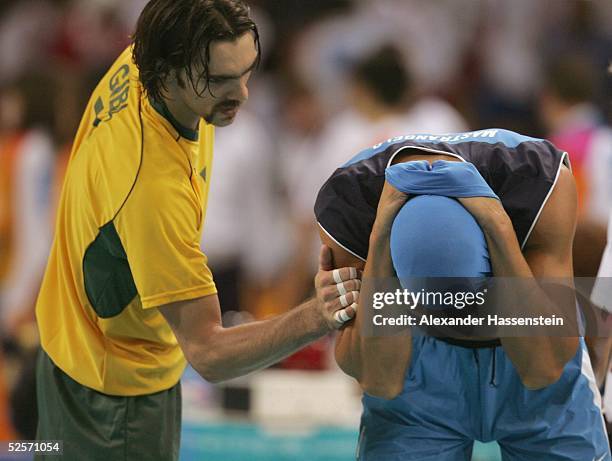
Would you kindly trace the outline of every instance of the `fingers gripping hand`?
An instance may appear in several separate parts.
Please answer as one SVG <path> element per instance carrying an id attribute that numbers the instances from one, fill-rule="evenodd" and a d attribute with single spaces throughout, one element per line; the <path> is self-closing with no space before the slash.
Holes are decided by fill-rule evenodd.
<path id="1" fill-rule="evenodd" d="M 317 303 L 319 311 L 330 329 L 338 329 L 356 316 L 358 297 L 361 286 L 361 273 L 353 267 L 346 267 L 338 269 L 333 269 L 331 250 L 326 246 L 322 246 L 320 255 L 319 266 L 319 271 L 315 278 L 315 284 L 317 295 Z"/>
<path id="2" fill-rule="evenodd" d="M 509 221 L 509 218 L 502 205 L 498 199 L 486 197 L 462 197 L 457 199 L 474 217 L 481 226 L 485 227 L 488 223 L 493 222 Z"/>
<path id="3" fill-rule="evenodd" d="M 400 209 L 405 204 L 409 197 L 410 196 L 400 191 L 393 187 L 389 182 L 385 181 L 377 209 L 377 212 L 374 227 L 379 230 L 390 231 L 392 223 Z"/>

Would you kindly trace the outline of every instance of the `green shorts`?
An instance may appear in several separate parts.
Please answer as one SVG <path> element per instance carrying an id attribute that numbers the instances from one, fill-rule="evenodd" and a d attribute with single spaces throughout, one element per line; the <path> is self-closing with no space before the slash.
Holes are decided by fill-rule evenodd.
<path id="1" fill-rule="evenodd" d="M 106 395 L 77 383 L 54 364 L 45 352 L 40 352 L 37 365 L 37 394 L 39 418 L 37 440 L 63 440 L 63 456 L 38 455 L 35 461 L 84 461 L 177 461 L 179 454 L 181 419 L 181 393 L 180 382 L 168 390 L 148 395 L 128 397 Z"/>

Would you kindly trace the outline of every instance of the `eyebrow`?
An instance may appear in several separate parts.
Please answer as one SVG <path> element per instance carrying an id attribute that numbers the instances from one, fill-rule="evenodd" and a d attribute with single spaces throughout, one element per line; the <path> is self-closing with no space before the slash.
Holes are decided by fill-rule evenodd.
<path id="1" fill-rule="evenodd" d="M 246 70 L 241 73 L 237 75 L 210 75 L 209 74 L 208 79 L 220 80 L 224 80 L 237 79 L 243 76 L 251 71 L 256 67 L 258 60 L 259 56 L 257 56 L 253 62 Z"/>

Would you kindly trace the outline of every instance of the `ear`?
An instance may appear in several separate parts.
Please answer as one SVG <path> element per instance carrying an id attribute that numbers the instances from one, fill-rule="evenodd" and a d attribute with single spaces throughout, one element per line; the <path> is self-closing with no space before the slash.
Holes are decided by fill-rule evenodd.
<path id="1" fill-rule="evenodd" d="M 318 226 L 320 237 L 323 244 L 327 246 L 331 251 L 332 256 L 331 260 L 332 268 L 353 267 L 363 270 L 366 262 L 358 258 L 340 246 L 325 233 L 320 226 Z"/>
<path id="2" fill-rule="evenodd" d="M 173 69 L 168 77 L 168 83 L 172 85 L 173 84 L 178 85 L 182 89 L 186 89 L 186 84 L 188 80 L 185 70 L 181 69 L 179 70 Z"/>

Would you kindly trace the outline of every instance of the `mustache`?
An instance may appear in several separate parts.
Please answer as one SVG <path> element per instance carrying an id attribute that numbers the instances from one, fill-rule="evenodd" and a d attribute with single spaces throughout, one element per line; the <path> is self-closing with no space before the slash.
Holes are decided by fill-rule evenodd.
<path id="1" fill-rule="evenodd" d="M 216 109 L 222 111 L 226 110 L 230 110 L 238 108 L 241 104 L 239 101 L 231 100 L 229 101 L 225 101 L 216 105 Z"/>

